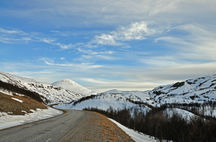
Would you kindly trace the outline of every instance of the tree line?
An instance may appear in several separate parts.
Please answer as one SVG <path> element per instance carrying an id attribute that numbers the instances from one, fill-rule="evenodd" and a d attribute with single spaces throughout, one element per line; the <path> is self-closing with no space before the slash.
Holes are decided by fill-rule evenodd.
<path id="1" fill-rule="evenodd" d="M 163 106 L 163 107 L 155 109 L 151 109 L 148 113 L 145 113 L 136 109 L 132 110 L 125 107 L 124 109 L 120 110 L 115 110 L 111 107 L 106 111 L 97 109 L 95 108 L 89 108 L 85 110 L 95 111 L 105 115 L 108 117 L 113 119 L 117 121 L 125 126 L 138 131 L 155 137 L 159 140 L 161 141 L 165 139 L 166 140 L 171 140 L 177 142 L 215 142 L 216 140 L 216 122 L 213 118 L 208 120 L 204 118 L 200 117 L 195 117 L 188 121 L 174 113 L 171 117 L 163 113 L 163 111 L 167 108 Z"/>

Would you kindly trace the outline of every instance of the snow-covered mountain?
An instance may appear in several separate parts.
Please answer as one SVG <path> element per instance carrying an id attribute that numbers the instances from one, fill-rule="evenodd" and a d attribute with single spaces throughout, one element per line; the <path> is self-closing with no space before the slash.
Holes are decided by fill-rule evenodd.
<path id="1" fill-rule="evenodd" d="M 65 89 L 75 93 L 76 94 L 80 94 L 84 96 L 88 96 L 91 95 L 92 91 L 91 90 L 87 88 L 82 86 L 74 81 L 73 81 L 69 79 L 65 79 L 63 80 L 62 80 L 52 83 L 53 86 L 57 86 Z"/>
<path id="2" fill-rule="evenodd" d="M 69 90 L 64 89 L 60 87 L 54 86 L 49 84 L 36 81 L 35 80 L 26 78 L 20 77 L 6 73 L 0 73 L 0 81 L 3 82 L 16 86 L 25 90 L 27 90 L 39 94 L 44 101 L 45 103 L 50 104 L 69 103 L 73 101 L 77 100 L 83 97 L 83 95 L 78 93 L 75 93 Z M 5 91 L 8 93 L 10 92 L 13 93 L 15 92 L 8 90 L 1 86 L 0 87 L 0 91 L 4 93 Z"/>
<path id="3" fill-rule="evenodd" d="M 174 103 L 179 104 L 183 104 L 198 103 L 200 104 L 211 101 L 216 102 L 216 75 L 211 75 L 213 76 L 209 76 L 201 77 L 193 79 L 189 79 L 185 81 L 163 86 L 156 87 L 156 88 L 149 92 L 150 97 L 156 102 L 154 103 L 158 105 L 167 104 L 172 104 Z"/>
<path id="4" fill-rule="evenodd" d="M 178 82 L 173 84 L 161 86 L 157 87 L 152 90 L 148 91 L 129 91 L 111 90 L 106 92 L 100 93 L 94 96 L 83 98 L 70 104 L 59 105 L 55 107 L 66 108 L 78 109 L 91 108 L 96 108 L 106 110 L 111 107 L 115 109 L 122 109 L 126 107 L 129 108 L 137 108 L 146 111 L 150 110 L 152 108 L 156 108 L 161 106 L 165 104 L 182 105 L 200 104 L 212 102 L 216 103 L 216 75 L 208 76 L 194 79 L 190 79 L 182 82 Z M 200 111 L 201 107 L 197 110 Z"/>

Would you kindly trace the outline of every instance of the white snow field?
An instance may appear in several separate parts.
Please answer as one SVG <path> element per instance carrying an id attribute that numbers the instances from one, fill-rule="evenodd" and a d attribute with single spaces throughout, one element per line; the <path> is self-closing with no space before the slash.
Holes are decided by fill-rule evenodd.
<path id="1" fill-rule="evenodd" d="M 49 109 L 37 109 L 36 111 L 32 110 L 31 109 L 32 113 L 28 113 L 24 115 L 10 115 L 4 112 L 0 112 L 0 130 L 3 129 L 19 125 L 36 121 L 52 117 L 62 114 L 63 112 L 59 110 L 54 109 L 50 107 L 47 108 Z"/>

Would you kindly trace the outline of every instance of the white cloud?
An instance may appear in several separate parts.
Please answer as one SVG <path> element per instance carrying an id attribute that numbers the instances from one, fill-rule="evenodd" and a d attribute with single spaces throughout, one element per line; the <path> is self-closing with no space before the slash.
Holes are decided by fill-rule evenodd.
<path id="1" fill-rule="evenodd" d="M 155 39 L 155 41 L 156 43 L 160 41 L 165 41 L 171 43 L 184 45 L 188 45 L 188 42 L 184 41 L 186 40 L 178 37 L 166 36 L 162 36 Z"/>
<path id="2" fill-rule="evenodd" d="M 115 52 L 110 50 L 100 51 L 96 51 L 96 48 L 95 50 L 87 49 L 77 48 L 78 51 L 82 53 L 81 57 L 78 59 L 83 61 L 88 60 L 102 60 L 100 59 L 109 60 L 114 60 L 119 59 L 113 55 L 114 53 Z M 98 50 L 100 50 L 99 48 Z"/>
<path id="3" fill-rule="evenodd" d="M 121 27 L 119 31 L 115 32 L 116 38 L 118 40 L 128 41 L 133 40 L 140 40 L 144 39 L 148 36 L 154 35 L 155 34 L 159 32 L 154 29 L 150 28 L 148 24 L 147 23 L 142 21 L 143 22 L 137 22 L 133 23 L 127 27 Z"/>
<path id="4" fill-rule="evenodd" d="M 65 44 L 61 43 L 57 42 L 59 43 L 54 43 L 62 49 L 67 49 L 75 47 L 72 45 L 74 44 Z"/>
<path id="5" fill-rule="evenodd" d="M 40 38 L 40 41 L 51 45 L 60 47 L 62 49 L 69 49 L 74 47 L 74 45 L 70 43 L 71 44 L 67 44 L 61 43 L 56 41 L 56 39 L 42 38 L 41 40 Z"/>
<path id="6" fill-rule="evenodd" d="M 18 30 L 14 30 L 8 29 L 0 28 L 0 33 L 7 34 L 20 34 L 25 32 Z"/>
<path id="7" fill-rule="evenodd" d="M 4 43 L 5 44 L 9 44 L 21 42 L 28 42 L 32 40 L 33 40 L 30 35 L 30 34 L 27 33 L 21 30 L 15 29 L 10 29 L 0 28 L 0 42 Z"/>
<path id="8" fill-rule="evenodd" d="M 53 39 L 43 38 L 39 40 L 43 41 L 42 42 L 50 44 L 52 44 L 57 40 Z"/>
<path id="9" fill-rule="evenodd" d="M 99 36 L 96 36 L 95 39 L 96 43 L 103 45 L 119 45 L 119 43 L 117 43 L 115 37 L 112 35 L 107 34 L 103 34 Z"/>
<path id="10" fill-rule="evenodd" d="M 62 43 L 57 41 L 57 39 L 52 38 L 48 38 L 44 35 L 41 33 L 36 33 L 38 34 L 33 33 L 29 33 L 19 30 L 15 30 L 0 28 L 0 34 L 1 32 L 0 38 L 0 42 L 4 43 L 5 44 L 21 43 L 22 42 L 27 43 L 31 41 L 32 42 L 41 42 L 52 45 L 53 46 L 57 46 L 62 49 L 69 49 L 75 47 L 80 45 L 78 44 L 74 45 L 70 43 L 68 44 Z"/>
<path id="11" fill-rule="evenodd" d="M 128 26 L 123 26 L 118 29 L 107 34 L 102 34 L 98 36 L 95 37 L 95 40 L 97 44 L 108 45 L 121 45 L 121 41 L 141 40 L 143 40 L 150 36 L 152 36 L 156 34 L 158 34 L 162 32 L 159 28 L 157 29 L 152 28 L 151 25 L 152 24 L 147 24 L 146 22 L 142 21 L 140 22 L 135 22 L 131 24 Z"/>
<path id="12" fill-rule="evenodd" d="M 42 58 L 39 60 L 42 60 L 46 65 L 60 67 L 67 67 L 71 69 L 72 68 L 76 69 L 75 68 L 77 69 L 75 70 L 80 69 L 84 70 L 93 69 L 101 68 L 104 66 L 102 65 L 98 65 L 90 63 L 85 62 L 83 63 L 78 63 L 80 64 L 76 63 L 56 63 L 53 59 L 47 58 Z"/>

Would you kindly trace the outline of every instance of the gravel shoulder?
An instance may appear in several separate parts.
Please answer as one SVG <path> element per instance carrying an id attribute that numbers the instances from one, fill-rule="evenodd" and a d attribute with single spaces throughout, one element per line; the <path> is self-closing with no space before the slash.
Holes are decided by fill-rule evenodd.
<path id="1" fill-rule="evenodd" d="M 109 120 L 104 116 L 100 114 L 93 112 L 83 111 L 69 110 L 68 112 L 58 116 L 49 119 L 31 123 L 8 129 L 2 130 L 0 132 L 0 142 L 4 142 L 8 141 L 13 142 L 133 142 L 130 137 L 117 126 Z"/>

